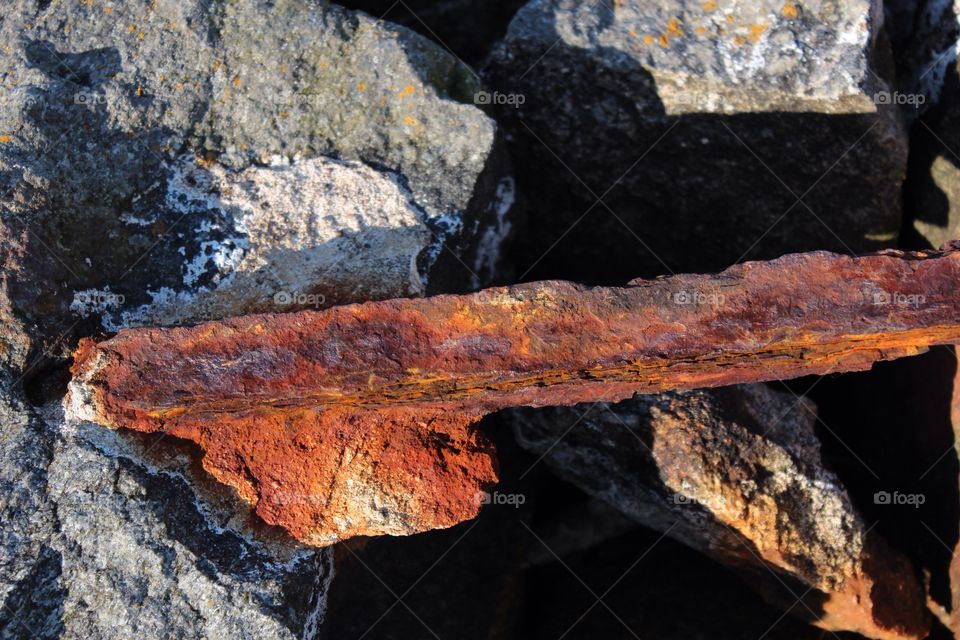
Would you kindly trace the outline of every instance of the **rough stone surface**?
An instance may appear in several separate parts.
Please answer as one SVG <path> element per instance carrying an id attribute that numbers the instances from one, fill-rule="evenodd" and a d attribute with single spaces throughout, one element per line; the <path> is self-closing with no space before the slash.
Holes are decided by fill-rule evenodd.
<path id="1" fill-rule="evenodd" d="M 534 0 L 520 10 L 485 68 L 490 85 L 499 93 L 500 119 L 512 137 L 521 188 L 536 188 L 540 197 L 529 213 L 530 226 L 517 246 L 523 267 L 536 277 L 590 277 L 606 283 L 634 275 L 721 269 L 744 258 L 768 258 L 794 251 L 824 249 L 860 252 L 894 245 L 900 225 L 899 191 L 906 165 L 906 136 L 896 107 L 875 96 L 893 90 L 884 79 L 893 71 L 888 48 L 882 38 L 882 5 L 870 0 L 792 2 L 610 1 Z"/>
<path id="2" fill-rule="evenodd" d="M 23 1 L 9 5 L 0 33 L 10 49 L 0 63 L 0 187 L 6 195 L 0 217 L 4 260 L 13 310 L 32 330 L 39 345 L 52 342 L 90 311 L 173 322 L 242 313 L 269 303 L 279 286 L 301 287 L 294 294 L 322 295 L 326 304 L 476 287 L 490 280 L 500 265 L 499 246 L 508 232 L 514 184 L 506 171 L 494 121 L 471 103 L 478 82 L 465 65 L 415 33 L 333 5 L 298 2 L 136 1 L 116 4 Z M 305 196 L 304 206 L 292 207 L 291 196 Z M 195 295 L 203 300 L 186 310 L 185 301 Z"/>
<path id="3" fill-rule="evenodd" d="M 787 393 L 775 393 L 762 386 L 742 386 L 706 391 L 638 397 L 622 403 L 537 410 L 515 410 L 512 414 L 519 443 L 538 454 L 564 478 L 646 524 L 744 573 L 767 598 L 789 607 L 803 595 L 799 615 L 826 629 L 855 631 L 874 638 L 923 638 L 928 628 L 923 591 L 914 578 L 910 564 L 870 533 L 870 528 L 857 513 L 839 479 L 823 466 L 819 443 L 814 433 L 815 408 Z M 799 591 L 786 585 L 794 580 L 803 585 Z"/>
<path id="4" fill-rule="evenodd" d="M 311 638 L 324 619 L 329 581 L 333 578 L 332 552 L 304 549 L 279 532 L 268 530 L 248 517 L 242 504 L 204 476 L 186 449 L 100 429 L 66 428 L 58 404 L 35 409 L 9 388 L 12 380 L 6 377 L 0 407 L 4 446 L 0 450 L 0 604 L 0 633 L 5 638 L 99 638 L 162 637 Z"/>
<path id="5" fill-rule="evenodd" d="M 141 325 L 169 325 L 260 311 L 320 307 L 351 301 L 423 295 L 426 283 L 417 266 L 418 257 L 434 242 L 423 215 L 397 180 L 360 164 L 319 158 L 266 167 L 251 167 L 235 174 L 218 165 L 206 168 L 187 157 L 174 170 L 168 182 L 165 203 L 169 210 L 183 212 L 185 244 L 198 241 L 199 253 L 184 264 L 181 286 L 149 291 L 153 302 L 132 308 L 112 303 L 111 291 L 86 290 L 75 293 L 71 309 L 80 315 L 101 314 L 108 329 Z M 158 222 L 156 218 L 128 219 L 128 223 L 148 227 Z"/>
<path id="6" fill-rule="evenodd" d="M 597 400 L 615 401 L 643 392 L 712 386 L 870 368 L 873 362 L 914 354 L 928 346 L 960 340 L 960 251 L 939 253 L 897 253 L 851 258 L 822 253 L 792 255 L 771 262 L 742 264 L 716 276 L 682 276 L 634 283 L 626 288 L 589 288 L 562 282 L 534 283 L 464 295 L 394 300 L 288 314 L 253 315 L 184 328 L 127 329 L 99 344 L 86 339 L 77 351 L 66 406 L 69 419 L 186 438 L 203 448 L 205 468 L 255 506 L 259 516 L 311 544 L 326 544 L 356 535 L 412 533 L 452 525 L 477 514 L 476 493 L 497 479 L 493 454 L 473 424 L 483 415 L 506 407 L 564 405 Z"/>

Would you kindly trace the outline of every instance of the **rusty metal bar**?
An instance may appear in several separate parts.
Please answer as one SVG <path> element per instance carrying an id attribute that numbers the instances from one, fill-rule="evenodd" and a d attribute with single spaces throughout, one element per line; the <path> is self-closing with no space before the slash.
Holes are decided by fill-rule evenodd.
<path id="1" fill-rule="evenodd" d="M 682 275 L 631 283 L 625 287 L 587 287 L 565 282 L 538 282 L 465 295 L 384 301 L 287 314 L 252 315 L 183 328 L 129 329 L 99 343 L 85 340 L 76 353 L 69 403 L 72 415 L 109 426 L 168 432 L 197 441 L 207 451 L 207 468 L 253 502 L 264 499 L 263 474 L 284 475 L 262 460 L 267 455 L 299 455 L 275 443 L 288 436 L 277 426 L 270 454 L 251 450 L 241 464 L 234 453 L 256 438 L 257 424 L 312 424 L 332 437 L 345 422 L 397 429 L 413 424 L 456 424 L 460 437 L 470 439 L 468 425 L 484 414 L 511 406 L 567 405 L 587 401 L 616 401 L 632 395 L 866 369 L 874 362 L 918 353 L 931 345 L 960 342 L 960 250 L 919 253 L 892 252 L 855 258 L 822 252 L 791 255 L 772 261 L 741 264 L 715 275 Z M 283 462 L 301 473 L 313 463 L 305 452 L 301 462 Z M 487 482 L 495 475 L 486 465 L 474 480 Z M 289 527 L 281 508 L 269 517 Z"/>

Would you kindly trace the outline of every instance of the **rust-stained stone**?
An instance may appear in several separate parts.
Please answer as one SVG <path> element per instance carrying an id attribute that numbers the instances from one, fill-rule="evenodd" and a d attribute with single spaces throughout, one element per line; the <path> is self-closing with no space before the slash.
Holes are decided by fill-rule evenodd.
<path id="1" fill-rule="evenodd" d="M 250 500 L 268 523 L 281 525 L 306 543 L 323 544 L 357 535 L 410 533 L 454 524 L 477 513 L 476 492 L 496 480 L 493 452 L 471 425 L 482 415 L 507 407 L 565 405 L 588 401 L 615 401 L 639 394 L 870 368 L 871 362 L 916 354 L 931 345 L 960 341 L 960 251 L 906 254 L 897 252 L 853 258 L 822 252 L 786 256 L 773 261 L 740 264 L 714 276 L 682 275 L 615 288 L 582 286 L 565 282 L 538 282 L 465 295 L 347 305 L 322 311 L 247 316 L 185 328 L 125 330 L 103 343 L 83 342 L 77 352 L 67 404 L 71 417 L 146 432 L 164 432 L 198 442 L 205 452 L 205 468 Z"/>
<path id="2" fill-rule="evenodd" d="M 519 409 L 508 412 L 520 444 L 541 457 L 559 476 L 650 527 L 663 532 L 736 571 L 767 600 L 828 631 L 855 631 L 868 637 L 894 640 L 925 637 L 929 627 L 923 590 L 909 561 L 885 543 L 855 508 L 840 479 L 824 463 L 815 431 L 816 407 L 809 401 L 759 385 L 739 385 L 722 388 L 641 396 L 613 405 L 604 403 L 537 410 Z"/>

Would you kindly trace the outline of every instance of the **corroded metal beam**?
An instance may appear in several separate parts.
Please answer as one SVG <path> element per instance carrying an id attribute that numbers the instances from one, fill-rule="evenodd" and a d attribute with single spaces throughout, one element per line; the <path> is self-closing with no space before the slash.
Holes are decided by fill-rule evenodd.
<path id="1" fill-rule="evenodd" d="M 472 495 L 497 479 L 492 450 L 471 425 L 483 415 L 510 406 L 540 406 L 621 400 L 632 395 L 866 369 L 874 362 L 915 354 L 932 345 L 960 342 L 960 250 L 920 253 L 891 252 L 856 258 L 818 252 L 738 265 L 716 275 L 683 275 L 630 283 L 627 287 L 587 287 L 565 282 L 538 282 L 465 295 L 384 301 L 287 314 L 254 315 L 182 328 L 126 330 L 103 342 L 84 341 L 76 354 L 68 406 L 70 415 L 116 428 L 166 432 L 198 442 L 205 451 L 205 468 L 256 505 L 259 514 L 309 543 L 324 544 L 353 535 L 412 532 L 454 524 L 474 515 L 479 507 Z"/>

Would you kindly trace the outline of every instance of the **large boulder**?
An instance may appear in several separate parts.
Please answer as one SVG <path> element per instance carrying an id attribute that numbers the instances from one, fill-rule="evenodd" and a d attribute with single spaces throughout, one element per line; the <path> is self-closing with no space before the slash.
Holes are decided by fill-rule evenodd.
<path id="1" fill-rule="evenodd" d="M 278 301 L 309 306 L 475 288 L 497 274 L 514 192 L 493 120 L 471 103 L 480 84 L 470 70 L 441 48 L 414 33 L 335 6 L 296 2 L 225 3 L 165 0 L 108 6 L 20 1 L 9 7 L 0 31 L 11 49 L 0 62 L 0 74 L 8 84 L 0 96 L 0 186 L 6 193 L 0 219 L 13 311 L 34 329 L 38 344 L 50 343 L 80 318 L 107 316 L 106 329 L 129 323 L 176 323 L 270 308 Z"/>
<path id="2" fill-rule="evenodd" d="M 640 521 L 740 572 L 765 598 L 830 631 L 855 631 L 872 638 L 924 638 L 929 627 L 923 591 L 909 562 L 880 539 L 859 513 L 838 477 L 824 464 L 815 432 L 816 409 L 808 401 L 758 385 L 638 397 L 615 405 L 599 403 L 568 408 L 514 410 L 515 430 L 520 444 L 539 454 L 560 476 Z"/>
<path id="3" fill-rule="evenodd" d="M 520 10 L 484 70 L 494 92 L 487 96 L 510 132 L 521 190 L 538 194 L 530 208 L 528 229 L 518 244 L 518 269 L 534 277 L 573 277 L 622 282 L 638 275 L 721 269 L 746 258 L 765 259 L 793 251 L 817 249 L 861 252 L 895 244 L 900 225 L 899 195 L 906 164 L 906 137 L 888 80 L 893 66 L 882 28 L 880 1 L 804 2 L 601 1 L 533 0 Z"/>
<path id="4" fill-rule="evenodd" d="M 13 387 L 10 370 L 3 370 L 4 384 L 0 397 L 3 446 L 0 450 L 0 575 L 0 635 L 5 638 L 103 638 L 158 637 L 312 638 L 323 621 L 333 566 L 333 552 L 305 548 L 254 521 L 240 502 L 204 477 L 190 451 L 173 441 L 139 440 L 97 427 L 66 429 L 58 403 L 33 408 Z"/>

